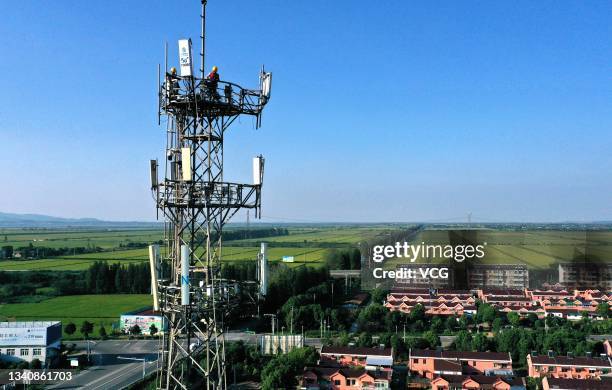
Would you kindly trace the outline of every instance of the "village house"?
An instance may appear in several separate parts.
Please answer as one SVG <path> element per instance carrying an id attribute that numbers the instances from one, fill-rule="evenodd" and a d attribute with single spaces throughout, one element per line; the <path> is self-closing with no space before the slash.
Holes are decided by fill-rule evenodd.
<path id="1" fill-rule="evenodd" d="M 602 375 L 612 373 L 612 364 L 609 357 L 605 355 L 598 357 L 585 356 L 583 357 L 563 356 L 554 356 L 551 352 L 547 355 L 535 355 L 527 354 L 528 374 L 531 377 L 547 377 L 573 379 L 599 379 Z"/>

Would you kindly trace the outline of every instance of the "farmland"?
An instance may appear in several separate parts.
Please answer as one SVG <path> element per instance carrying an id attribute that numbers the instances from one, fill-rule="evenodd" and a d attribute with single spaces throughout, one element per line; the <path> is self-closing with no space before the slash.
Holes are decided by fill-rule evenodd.
<path id="1" fill-rule="evenodd" d="M 61 271 L 72 271 L 85 270 L 95 261 L 118 262 L 122 264 L 139 263 L 148 261 L 147 248 L 129 249 L 128 245 L 139 244 L 147 244 L 159 241 L 162 237 L 161 230 L 62 230 L 42 229 L 38 230 L 2 229 L 0 233 L 0 246 L 10 245 L 16 248 L 29 246 L 62 248 L 95 247 L 99 248 L 100 252 L 62 255 L 49 258 L 21 259 L 10 259 L 0 260 L 0 271 L 54 270 Z M 278 263 L 282 261 L 283 256 L 294 256 L 294 262 L 289 266 L 299 266 L 305 264 L 312 266 L 321 266 L 328 251 L 335 248 L 346 248 L 385 234 L 394 227 L 389 226 L 373 227 L 349 226 L 327 226 L 323 227 L 292 227 L 288 229 L 289 235 L 262 238 L 225 241 L 222 256 L 224 262 L 242 262 L 255 260 L 259 249 L 259 244 L 264 241 L 269 243 L 269 262 Z"/>
<path id="2" fill-rule="evenodd" d="M 525 264 L 531 269 L 545 269 L 557 263 L 583 259 L 612 261 L 612 231 L 582 231 L 542 230 L 520 231 L 492 230 L 485 229 L 469 231 L 463 238 L 455 237 L 446 230 L 429 229 L 420 232 L 411 243 L 416 244 L 424 243 L 433 245 L 438 244 L 444 245 L 470 242 L 476 245 L 486 243 L 484 258 L 475 262 L 487 264 Z M 421 256 L 416 262 L 421 263 L 439 263 L 443 259 L 435 258 L 425 258 Z M 385 264 L 385 268 L 391 268 L 403 262 L 401 259 L 392 259 Z"/>
<path id="3" fill-rule="evenodd" d="M 83 321 L 88 321 L 94 323 L 94 331 L 96 336 L 100 325 L 104 325 L 109 334 L 114 322 L 118 321 L 121 313 L 134 310 L 151 305 L 151 296 L 147 294 L 115 294 L 111 295 L 83 295 L 54 297 L 38 303 L 0 304 L 0 321 L 23 321 L 32 320 L 36 321 L 51 320 L 60 320 L 63 326 L 68 323 L 73 322 L 79 328 Z M 78 331 L 71 338 L 81 338 Z M 71 339 L 67 334 L 63 337 Z"/>

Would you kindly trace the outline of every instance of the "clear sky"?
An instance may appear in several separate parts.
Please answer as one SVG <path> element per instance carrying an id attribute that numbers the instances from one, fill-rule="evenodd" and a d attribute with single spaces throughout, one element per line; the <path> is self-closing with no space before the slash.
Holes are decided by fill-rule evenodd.
<path id="1" fill-rule="evenodd" d="M 249 117 L 230 129 L 225 142 L 226 180 L 250 182 L 251 157 L 262 152 L 266 158 L 263 205 L 264 221 L 462 221 L 470 211 L 476 221 L 519 221 L 612 220 L 612 1 L 464 1 L 209 1 L 208 11 L 207 65 L 219 65 L 221 78 L 255 88 L 261 64 L 274 73 L 272 99 L 263 116 L 263 127 L 256 131 Z M 108 220 L 154 220 L 156 211 L 148 189 L 148 159 L 164 157 L 165 135 L 156 118 L 157 63 L 163 62 L 163 41 L 169 41 L 171 63 L 177 63 L 176 39 L 192 36 L 198 53 L 199 1 L 69 1 L 52 2 L 18 2 L 0 17 L 0 159 L 3 176 L 0 193 L 0 212 L 39 213 L 68 217 L 95 217 Z"/>

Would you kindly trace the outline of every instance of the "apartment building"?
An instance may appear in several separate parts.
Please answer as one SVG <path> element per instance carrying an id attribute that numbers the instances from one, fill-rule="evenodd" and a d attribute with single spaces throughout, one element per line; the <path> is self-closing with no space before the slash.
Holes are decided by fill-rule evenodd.
<path id="1" fill-rule="evenodd" d="M 529 270 L 525 265 L 507 264 L 473 264 L 467 269 L 468 283 L 469 287 L 473 289 L 495 288 L 523 289 L 529 287 Z"/>
<path id="2" fill-rule="evenodd" d="M 366 390 L 385 390 L 390 389 L 392 372 L 379 370 L 369 371 L 363 368 L 329 367 L 319 366 L 305 368 L 300 381 L 300 389 L 307 390 L 353 390 L 357 389 Z"/>
<path id="3" fill-rule="evenodd" d="M 404 313 L 410 313 L 413 308 L 418 304 L 422 305 L 425 309 L 426 314 L 446 316 L 451 315 L 460 316 L 464 314 L 472 315 L 476 313 L 476 299 L 470 291 L 464 290 L 439 289 L 423 288 L 399 288 L 395 287 L 387 296 L 385 306 L 392 311 L 400 311 Z"/>
<path id="4" fill-rule="evenodd" d="M 559 263 L 558 268 L 559 285 L 560 284 L 568 288 L 596 288 L 608 291 L 612 290 L 612 263 L 597 263 L 578 262 L 574 263 Z"/>
<path id="5" fill-rule="evenodd" d="M 525 389 L 525 382 L 523 378 L 515 377 L 487 376 L 485 375 L 441 375 L 431 381 L 431 386 L 432 390 L 468 389 L 507 390 L 518 390 Z"/>
<path id="6" fill-rule="evenodd" d="M 547 355 L 527 355 L 528 373 L 529 377 L 546 377 L 572 379 L 599 379 L 602 375 L 609 374 L 612 370 L 612 364 L 609 357 L 605 355 L 598 357 L 584 356 L 586 357 L 558 356 L 554 356 L 551 352 Z"/>
<path id="7" fill-rule="evenodd" d="M 608 390 L 612 389 L 612 379 L 606 379 L 602 380 L 596 379 L 565 379 L 545 377 L 542 381 L 542 390 Z"/>
<path id="8" fill-rule="evenodd" d="M 512 359 L 509 353 L 495 352 L 468 352 L 427 350 L 411 349 L 409 352 L 409 360 L 408 367 L 410 372 L 426 378 L 432 379 L 440 375 L 480 375 L 484 374 L 499 375 L 512 375 Z"/>

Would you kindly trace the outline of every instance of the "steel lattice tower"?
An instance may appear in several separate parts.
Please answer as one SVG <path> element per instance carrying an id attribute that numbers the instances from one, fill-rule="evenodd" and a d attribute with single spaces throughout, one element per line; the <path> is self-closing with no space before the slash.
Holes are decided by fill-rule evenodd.
<path id="1" fill-rule="evenodd" d="M 225 131 L 241 114 L 254 116 L 259 127 L 262 111 L 270 96 L 271 74 L 261 71 L 260 76 L 260 88 L 256 90 L 245 89 L 236 84 L 225 81 L 212 83 L 204 78 L 204 42 L 206 1 L 202 0 L 201 60 L 200 77 L 194 77 L 190 40 L 179 41 L 181 75 L 166 71 L 163 84 L 160 79 L 160 114 L 167 119 L 167 140 L 165 164 L 165 178 L 157 183 L 157 163 L 152 161 L 152 187 L 155 195 L 157 207 L 165 215 L 165 248 L 161 263 L 163 271 L 153 277 L 156 282 L 159 309 L 167 322 L 167 329 L 161 340 L 157 386 L 161 389 L 187 389 L 193 388 L 226 389 L 225 369 L 224 330 L 229 313 L 239 304 L 240 283 L 220 278 L 223 226 L 241 208 L 254 209 L 257 217 L 260 213 L 263 172 L 263 157 L 254 158 L 254 184 L 241 184 L 224 181 L 223 170 L 223 148 Z"/>

